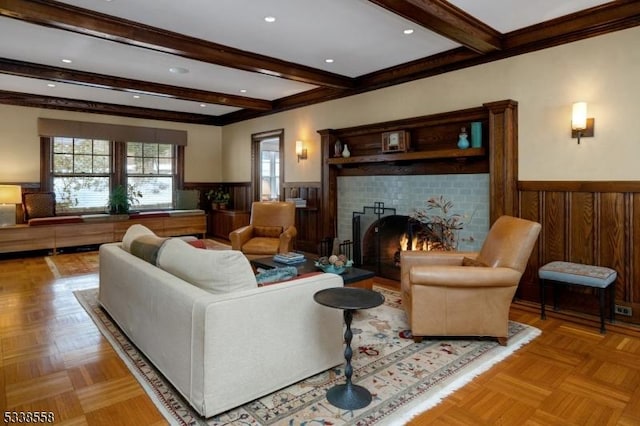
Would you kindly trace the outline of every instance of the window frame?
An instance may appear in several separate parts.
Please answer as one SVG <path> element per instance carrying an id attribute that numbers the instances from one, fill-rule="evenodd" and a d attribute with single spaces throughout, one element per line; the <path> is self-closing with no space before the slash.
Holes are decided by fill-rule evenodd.
<path id="1" fill-rule="evenodd" d="M 112 165 L 110 172 L 110 183 L 109 194 L 117 185 L 127 185 L 127 155 L 126 142 L 108 139 L 111 145 Z M 40 154 L 40 191 L 53 191 L 53 181 L 54 177 L 53 168 L 53 141 L 54 137 L 43 136 L 39 138 L 41 147 Z M 175 208 L 175 190 L 183 188 L 184 182 L 185 146 L 178 144 L 169 144 L 174 146 L 174 159 L 173 186 L 171 208 Z M 74 214 L 83 213 L 81 211 L 70 213 L 61 213 L 62 215 L 67 214 Z M 95 212 L 95 210 L 86 210 L 87 213 L 91 212 Z M 161 142 L 152 142 L 156 144 L 164 144 Z M 152 210 L 155 208 L 143 209 L 140 210 Z"/>

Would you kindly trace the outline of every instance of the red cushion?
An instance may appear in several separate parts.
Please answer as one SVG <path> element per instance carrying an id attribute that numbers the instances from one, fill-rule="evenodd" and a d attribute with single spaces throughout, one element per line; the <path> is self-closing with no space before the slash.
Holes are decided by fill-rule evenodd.
<path id="1" fill-rule="evenodd" d="M 30 226 L 53 225 L 67 224 L 74 223 L 82 223 L 83 219 L 79 216 L 54 216 L 56 217 L 51 217 L 37 218 L 29 219 L 28 223 Z"/>
<path id="2" fill-rule="evenodd" d="M 163 217 L 168 217 L 171 215 L 167 212 L 159 211 L 153 211 L 149 212 L 138 212 L 132 213 L 129 215 L 131 219 L 142 219 L 146 218 Z"/>
<path id="3" fill-rule="evenodd" d="M 206 249 L 207 248 L 204 240 L 199 239 L 195 240 L 191 240 L 186 242 L 194 247 L 202 249 Z"/>

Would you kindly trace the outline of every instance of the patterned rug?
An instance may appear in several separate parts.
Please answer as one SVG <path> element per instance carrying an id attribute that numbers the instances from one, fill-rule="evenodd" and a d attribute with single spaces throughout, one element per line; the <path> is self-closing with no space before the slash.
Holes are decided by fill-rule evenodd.
<path id="1" fill-rule="evenodd" d="M 92 251 L 60 254 L 45 257 L 45 261 L 55 278 L 66 277 L 76 275 L 92 273 L 97 273 L 99 269 L 99 255 L 97 250 Z"/>
<path id="2" fill-rule="evenodd" d="M 540 334 L 540 329 L 510 321 L 508 347 L 499 346 L 495 341 L 476 339 L 431 340 L 416 344 L 411 340 L 398 292 L 376 287 L 385 296 L 386 302 L 379 307 L 355 312 L 353 318 L 353 381 L 371 391 L 374 400 L 367 408 L 351 411 L 339 409 L 331 405 L 325 398 L 326 391 L 336 384 L 344 383 L 343 369 L 341 365 L 220 415 L 205 419 L 198 415 L 130 342 L 97 303 L 97 288 L 75 292 L 77 298 L 121 357 L 169 422 L 175 425 L 374 425 L 402 425 L 412 417 L 438 404 L 443 398 L 508 356 Z"/>

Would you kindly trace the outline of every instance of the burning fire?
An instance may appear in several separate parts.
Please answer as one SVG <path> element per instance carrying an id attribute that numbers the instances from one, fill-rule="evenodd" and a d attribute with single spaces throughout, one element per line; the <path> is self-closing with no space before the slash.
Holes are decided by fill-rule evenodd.
<path id="1" fill-rule="evenodd" d="M 420 242 L 416 236 L 413 237 L 409 246 L 409 237 L 405 232 L 400 239 L 400 250 L 405 251 L 403 250 L 422 251 L 429 251 L 434 248 L 433 244 L 429 241 L 424 240 Z"/>

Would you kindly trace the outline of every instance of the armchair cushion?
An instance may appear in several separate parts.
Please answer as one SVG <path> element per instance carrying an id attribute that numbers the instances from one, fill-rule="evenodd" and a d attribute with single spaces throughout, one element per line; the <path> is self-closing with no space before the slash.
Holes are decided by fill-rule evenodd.
<path id="1" fill-rule="evenodd" d="M 254 231 L 254 237 L 277 238 L 279 238 L 283 230 L 282 226 L 261 226 L 257 225 L 253 227 Z"/>
<path id="2" fill-rule="evenodd" d="M 488 265 L 479 260 L 465 256 L 462 260 L 462 266 L 468 266 L 483 267 L 487 267 Z"/>

